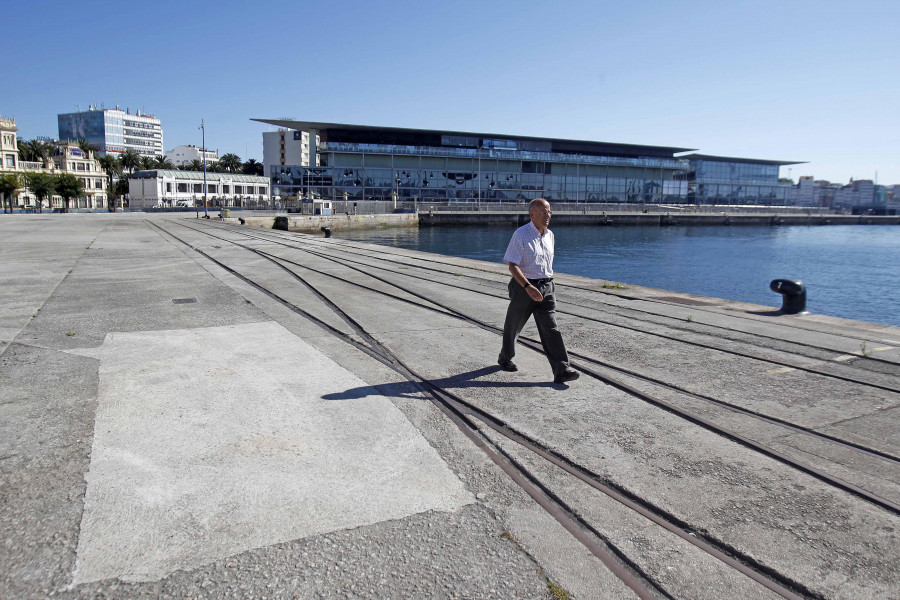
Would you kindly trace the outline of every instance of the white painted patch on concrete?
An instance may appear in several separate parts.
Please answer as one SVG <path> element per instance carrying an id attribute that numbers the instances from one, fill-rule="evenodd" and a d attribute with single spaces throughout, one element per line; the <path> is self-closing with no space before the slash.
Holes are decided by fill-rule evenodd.
<path id="1" fill-rule="evenodd" d="M 841 355 L 831 359 L 836 362 L 845 362 L 854 359 L 859 358 L 862 354 L 848 354 L 844 355 Z"/>
<path id="2" fill-rule="evenodd" d="M 795 368 L 787 367 L 782 367 L 769 370 L 765 371 L 764 373 L 769 375 L 789 373 L 795 371 Z"/>
<path id="3" fill-rule="evenodd" d="M 189 568 L 256 547 L 407 516 L 428 510 L 451 511 L 474 500 L 432 447 L 385 396 L 274 322 L 202 329 L 109 334 L 101 348 L 85 352 L 100 357 L 100 393 L 74 579 L 76 584 L 115 577 L 130 581 L 157 580 L 176 570 Z"/>

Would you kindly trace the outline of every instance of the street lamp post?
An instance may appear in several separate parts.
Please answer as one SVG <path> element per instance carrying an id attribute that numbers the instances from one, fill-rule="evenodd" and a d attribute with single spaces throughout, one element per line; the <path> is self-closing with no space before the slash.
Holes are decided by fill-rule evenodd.
<path id="1" fill-rule="evenodd" d="M 483 145 L 479 145 L 478 151 L 478 188 L 477 209 L 480 213 L 481 188 L 481 154 L 484 147 Z"/>
<path id="2" fill-rule="evenodd" d="M 207 187 L 207 173 L 206 164 L 205 141 L 205 124 L 203 119 L 201 119 L 202 143 L 201 151 L 203 156 L 203 192 L 204 214 L 208 219 Z"/>

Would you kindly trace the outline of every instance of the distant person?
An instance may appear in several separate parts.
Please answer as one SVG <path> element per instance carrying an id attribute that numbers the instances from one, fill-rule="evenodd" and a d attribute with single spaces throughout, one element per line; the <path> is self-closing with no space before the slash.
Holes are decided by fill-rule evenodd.
<path id="1" fill-rule="evenodd" d="M 541 342 L 554 374 L 554 383 L 564 383 L 578 379 L 579 373 L 570 367 L 567 351 L 556 322 L 555 311 L 555 286 L 553 279 L 554 234 L 548 229 L 551 216 L 550 204 L 543 198 L 532 200 L 529 206 L 530 222 L 515 231 L 504 256 L 512 277 L 508 285 L 510 301 L 505 321 L 502 348 L 497 362 L 503 370 L 513 372 L 519 370 L 514 361 L 516 341 L 527 320 L 533 314 L 540 336 Z"/>

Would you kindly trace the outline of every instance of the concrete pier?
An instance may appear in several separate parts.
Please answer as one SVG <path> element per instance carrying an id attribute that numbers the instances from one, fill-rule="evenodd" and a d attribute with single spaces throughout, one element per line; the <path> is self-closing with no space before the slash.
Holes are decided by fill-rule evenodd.
<path id="1" fill-rule="evenodd" d="M 499 338 L 489 327 L 503 324 L 507 276 L 502 265 L 370 245 L 171 214 L 0 215 L 0 598 L 561 598 L 632 598 L 636 596 L 450 421 L 421 390 L 358 346 L 367 334 L 416 373 L 636 498 L 808 597 L 862 599 L 900 598 L 900 517 L 894 512 L 698 424 L 702 418 L 895 504 L 900 498 L 900 361 L 900 328 L 807 314 L 787 316 L 767 307 L 558 274 L 559 321 L 575 363 L 623 385 L 585 374 L 570 386 L 555 386 L 544 355 L 523 345 L 517 354 L 518 374 L 496 368 Z M 485 427 L 483 437 L 533 476 L 656 590 L 677 598 L 776 598 L 775 593 Z M 697 416 L 693 422 L 625 391 L 626 384 Z M 522 336 L 538 338 L 531 323 Z"/>

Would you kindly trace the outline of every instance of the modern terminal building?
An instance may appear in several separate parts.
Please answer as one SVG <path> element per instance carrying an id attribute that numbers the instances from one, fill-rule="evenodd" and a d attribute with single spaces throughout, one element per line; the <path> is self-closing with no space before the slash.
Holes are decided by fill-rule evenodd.
<path id="1" fill-rule="evenodd" d="M 339 201 L 406 201 L 462 203 L 524 203 L 541 196 L 553 202 L 674 204 L 697 203 L 783 204 L 788 202 L 791 184 L 778 181 L 778 168 L 791 162 L 719 157 L 696 154 L 682 155 L 693 149 L 499 134 L 370 126 L 274 119 L 253 119 L 279 128 L 283 138 L 302 140 L 304 153 L 286 153 L 273 143 L 264 144 L 264 163 L 268 166 L 273 200 L 288 208 L 313 199 Z"/>

